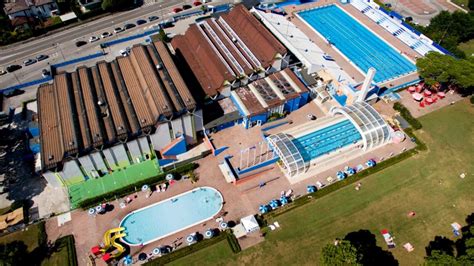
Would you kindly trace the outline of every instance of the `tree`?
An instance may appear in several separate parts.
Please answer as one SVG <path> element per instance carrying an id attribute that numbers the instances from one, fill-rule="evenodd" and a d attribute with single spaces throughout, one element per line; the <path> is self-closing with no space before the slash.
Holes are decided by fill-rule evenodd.
<path id="1" fill-rule="evenodd" d="M 468 5 L 469 10 L 474 11 L 474 0 L 469 0 Z"/>
<path id="2" fill-rule="evenodd" d="M 416 28 L 434 41 L 438 43 L 451 52 L 456 56 L 460 58 L 465 58 L 465 53 L 458 48 L 459 43 L 468 41 L 474 38 L 474 13 L 466 13 L 459 11 L 450 14 L 448 11 L 443 11 L 431 19 L 429 25 L 425 27 L 421 26 L 417 26 Z"/>
<path id="3" fill-rule="evenodd" d="M 455 242 L 445 237 L 437 236 L 429 244 L 426 248 L 427 257 L 424 258 L 427 265 L 474 265 L 474 213 L 466 218 L 467 225 L 461 229 L 462 233 L 462 237 Z"/>
<path id="4" fill-rule="evenodd" d="M 439 83 L 443 86 L 455 85 L 459 92 L 467 95 L 472 94 L 474 86 L 474 58 L 470 57 L 469 59 L 456 59 L 450 56 L 441 54 L 434 52 L 430 52 L 424 57 L 417 60 L 416 64 L 420 75 L 428 85 L 433 85 Z"/>
<path id="5" fill-rule="evenodd" d="M 164 42 L 169 42 L 169 38 L 165 31 L 161 28 L 158 33 L 158 36 L 159 40 L 160 40 Z"/>
<path id="6" fill-rule="evenodd" d="M 337 241 L 337 244 L 328 244 L 322 249 L 321 264 L 326 265 L 341 265 L 345 264 L 356 265 L 362 265 L 360 261 L 362 257 L 358 252 L 356 248 L 347 240 Z"/>
<path id="7" fill-rule="evenodd" d="M 125 0 L 103 0 L 101 6 L 104 11 L 116 11 L 129 7 L 133 1 Z"/>

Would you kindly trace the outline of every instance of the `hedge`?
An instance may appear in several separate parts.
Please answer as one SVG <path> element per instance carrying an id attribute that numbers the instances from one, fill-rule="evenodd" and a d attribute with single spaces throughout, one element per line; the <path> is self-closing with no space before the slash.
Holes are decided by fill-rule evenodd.
<path id="1" fill-rule="evenodd" d="M 96 206 L 100 203 L 110 201 L 123 196 L 127 195 L 136 191 L 136 188 L 141 188 L 145 184 L 152 186 L 156 184 L 164 182 L 166 175 L 170 173 L 174 175 L 181 175 L 197 168 L 197 163 L 189 163 L 189 164 L 182 166 L 176 168 L 167 172 L 162 173 L 158 175 L 141 181 L 109 192 L 93 198 L 86 199 L 79 203 L 77 207 L 85 209 Z"/>
<path id="2" fill-rule="evenodd" d="M 261 215 L 261 219 L 268 223 L 268 219 L 274 218 L 284 213 L 302 206 L 317 199 L 325 196 L 340 189 L 356 182 L 367 176 L 381 171 L 391 166 L 411 157 L 419 152 L 427 149 L 426 144 L 417 138 L 410 129 L 404 131 L 411 137 L 414 138 L 416 144 L 418 144 L 415 148 L 383 161 L 370 168 L 364 170 L 335 183 L 327 186 L 313 193 L 310 193 L 296 199 L 288 205 L 284 206 L 265 214 Z"/>
<path id="3" fill-rule="evenodd" d="M 68 262 L 67 266 L 77 266 L 78 264 L 77 259 L 77 255 L 75 247 L 75 240 L 73 235 L 67 235 L 65 236 L 60 238 L 56 240 L 56 243 L 58 247 L 65 247 L 67 248 Z"/>
<path id="4" fill-rule="evenodd" d="M 164 265 L 178 259 L 189 255 L 207 247 L 209 247 L 222 241 L 229 237 L 227 236 L 233 233 L 227 231 L 226 232 L 222 232 L 218 235 L 210 239 L 206 239 L 191 245 L 177 249 L 174 251 L 168 254 L 145 263 L 145 265 L 149 266 L 160 265 Z"/>
<path id="5" fill-rule="evenodd" d="M 415 118 L 411 115 L 410 111 L 402 104 L 398 102 L 395 102 L 392 108 L 400 112 L 400 115 L 410 124 L 413 129 L 417 130 L 422 128 L 422 124 Z"/>
<path id="6" fill-rule="evenodd" d="M 241 251 L 241 247 L 237 239 L 233 233 L 227 233 L 227 240 L 231 249 L 234 253 L 239 253 Z"/>

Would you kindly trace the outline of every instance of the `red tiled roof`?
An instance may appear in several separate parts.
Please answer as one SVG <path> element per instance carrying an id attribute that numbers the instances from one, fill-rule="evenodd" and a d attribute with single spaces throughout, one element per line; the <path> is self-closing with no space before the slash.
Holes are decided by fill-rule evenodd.
<path id="1" fill-rule="evenodd" d="M 240 66 L 245 74 L 248 75 L 255 71 L 259 70 L 260 66 L 265 69 L 272 64 L 278 54 L 283 55 L 287 53 L 286 48 L 242 5 L 237 5 L 233 10 L 217 19 L 212 18 L 204 20 L 201 24 L 194 24 L 186 31 L 184 35 L 179 35 L 173 38 L 172 44 L 176 51 L 181 53 L 184 59 L 192 71 L 205 93 L 211 96 L 216 95 L 222 88 L 226 81 L 233 82 L 240 74 Z M 255 58 L 256 63 L 252 61 L 250 57 Z"/>

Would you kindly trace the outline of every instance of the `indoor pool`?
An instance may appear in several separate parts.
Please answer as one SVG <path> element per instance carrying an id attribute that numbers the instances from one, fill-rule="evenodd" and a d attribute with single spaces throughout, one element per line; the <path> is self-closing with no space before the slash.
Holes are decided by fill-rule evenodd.
<path id="1" fill-rule="evenodd" d="M 223 197 L 216 189 L 209 187 L 200 187 L 132 212 L 125 216 L 121 222 L 119 227 L 124 227 L 127 235 L 122 240 L 126 243 L 133 246 L 144 244 L 144 245 L 185 229 L 201 223 L 212 218 L 222 209 L 223 203 Z"/>
<path id="2" fill-rule="evenodd" d="M 374 67 L 377 71 L 374 80 L 380 82 L 402 76 L 417 70 L 416 66 L 384 41 L 353 18 L 336 5 L 331 5 L 318 8 L 299 12 L 298 15 L 349 59 L 365 74 L 370 67 Z"/>
<path id="3" fill-rule="evenodd" d="M 294 139 L 293 142 L 301 154 L 305 162 L 309 162 L 313 159 L 335 150 L 354 143 L 361 139 L 361 136 L 359 132 L 352 123 L 350 120 L 344 120 L 332 125 L 315 131 Z"/>

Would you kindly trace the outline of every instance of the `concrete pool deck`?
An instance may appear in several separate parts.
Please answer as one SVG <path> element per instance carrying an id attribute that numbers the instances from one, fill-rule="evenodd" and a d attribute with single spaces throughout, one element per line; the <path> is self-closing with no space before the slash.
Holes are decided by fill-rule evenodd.
<path id="1" fill-rule="evenodd" d="M 284 7 L 285 11 L 288 13 L 287 17 L 317 45 L 326 53 L 333 57 L 339 66 L 352 77 L 357 82 L 363 82 L 364 77 L 356 67 L 348 61 L 322 38 L 311 28 L 303 21 L 293 14 L 303 10 L 334 4 L 335 4 L 342 9 L 375 34 L 411 60 L 415 61 L 420 55 L 400 40 L 391 34 L 379 25 L 363 14 L 351 5 L 341 5 L 338 0 L 321 0 L 321 1 L 303 4 L 297 6 L 291 5 Z M 381 86 L 385 86 L 389 88 L 398 86 L 417 79 L 418 75 L 416 73 L 412 73 L 397 79 L 385 81 L 379 85 Z"/>
<path id="2" fill-rule="evenodd" d="M 174 185 L 170 186 L 166 192 L 154 193 L 147 199 L 144 192 L 133 193 L 132 197 L 137 196 L 124 210 L 119 207 L 119 200 L 109 202 L 115 206 L 113 210 L 103 215 L 91 217 L 84 210 L 75 210 L 71 212 L 72 220 L 59 227 L 56 216 L 46 221 L 46 229 L 49 239 L 53 241 L 63 235 L 74 234 L 79 265 L 90 265 L 89 252 L 90 248 L 101 243 L 106 230 L 117 227 L 122 219 L 130 212 L 201 186 L 209 186 L 218 190 L 224 197 L 224 208 L 218 216 L 223 215 L 225 220 L 238 222 L 241 217 L 257 213 L 259 205 L 268 203 L 272 199 L 279 198 L 281 191 L 292 189 L 295 195 L 306 195 L 306 185 L 313 185 L 318 181 L 324 184 L 328 183 L 327 176 L 335 177 L 335 173 L 347 165 L 352 166 L 363 164 L 370 158 L 388 158 L 401 152 L 404 148 L 408 149 L 414 147 L 413 143 L 407 140 L 401 144 L 390 144 L 374 150 L 363 156 L 351 159 L 347 161 L 331 162 L 326 170 L 311 172 L 307 178 L 298 182 L 291 184 L 276 164 L 270 169 L 247 178 L 240 185 L 227 184 L 218 166 L 226 155 L 233 155 L 240 150 L 238 143 L 249 145 L 255 142 L 257 137 L 261 139 L 261 130 L 265 125 L 261 127 L 255 127 L 247 130 L 242 127 L 236 126 L 224 130 L 211 135 L 218 145 L 231 147 L 217 156 L 210 155 L 197 161 L 199 166 L 196 170 L 200 180 L 194 185 L 188 180 L 177 181 Z M 202 233 L 209 228 L 217 228 L 218 224 L 214 218 L 142 247 L 131 247 L 131 254 L 136 255 L 141 252 L 151 253 L 154 248 L 161 245 L 168 245 L 173 246 L 173 242 L 185 244 L 186 235 L 196 232 Z M 287 118 L 293 121 L 292 125 L 287 124 L 273 129 L 270 132 L 277 132 L 308 122 L 307 116 L 308 112 L 323 116 L 322 111 L 313 103 L 309 103 L 301 109 L 290 114 Z M 100 265 L 105 265 L 101 259 L 96 259 L 95 264 Z M 261 182 L 267 183 L 264 187 L 258 188 Z M 254 238 L 258 242 L 262 239 Z M 245 242 L 246 246 L 251 244 Z"/>

